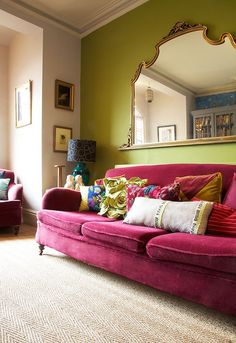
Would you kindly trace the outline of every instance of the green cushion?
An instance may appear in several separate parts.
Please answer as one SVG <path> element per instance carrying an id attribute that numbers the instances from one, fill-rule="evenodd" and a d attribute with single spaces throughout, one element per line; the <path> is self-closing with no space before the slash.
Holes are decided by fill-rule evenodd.
<path id="1" fill-rule="evenodd" d="M 0 177 L 0 200 L 7 200 L 8 198 L 8 187 L 10 182 L 10 178 L 2 179 Z"/>
<path id="2" fill-rule="evenodd" d="M 142 187 L 147 183 L 147 179 L 143 179 L 143 180 L 138 177 L 134 177 L 128 180 L 124 177 L 120 177 L 116 178 L 108 178 L 102 179 L 105 187 L 105 195 L 102 200 L 100 206 L 101 210 L 98 214 L 106 216 L 110 218 L 124 218 L 126 211 L 126 184 L 135 184 Z"/>

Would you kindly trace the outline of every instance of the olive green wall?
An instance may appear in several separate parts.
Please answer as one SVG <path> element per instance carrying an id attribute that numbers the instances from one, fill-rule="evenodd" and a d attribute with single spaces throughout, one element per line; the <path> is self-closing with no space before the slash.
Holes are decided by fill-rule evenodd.
<path id="1" fill-rule="evenodd" d="M 208 36 L 214 39 L 218 38 L 224 32 L 230 32 L 236 35 L 236 23 L 235 18 L 236 0 L 149 0 L 147 3 L 124 15 L 89 35 L 82 40 L 81 119 L 81 138 L 88 139 L 93 139 L 97 141 L 97 161 L 94 167 L 93 177 L 102 177 L 106 169 L 111 168 L 116 164 L 127 164 L 166 163 L 179 162 L 236 163 L 236 143 L 198 146 L 176 147 L 161 148 L 126 151 L 118 151 L 117 147 L 126 142 L 130 119 L 130 105 L 131 91 L 130 82 L 139 63 L 143 60 L 149 61 L 155 53 L 154 46 L 161 38 L 165 36 L 177 21 L 205 24 L 208 28 Z"/>

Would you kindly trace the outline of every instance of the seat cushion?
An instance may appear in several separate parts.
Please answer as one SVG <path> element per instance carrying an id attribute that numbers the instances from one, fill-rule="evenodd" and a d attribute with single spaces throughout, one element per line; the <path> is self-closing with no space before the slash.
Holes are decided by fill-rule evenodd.
<path id="1" fill-rule="evenodd" d="M 147 254 L 153 259 L 159 259 L 168 261 L 179 262 L 204 267 L 210 269 L 233 273 L 236 274 L 236 239 L 234 238 L 214 236 L 199 236 L 182 233 L 174 233 L 154 238 L 147 243 Z"/>
<path id="2" fill-rule="evenodd" d="M 120 247 L 124 249 L 140 253 L 145 251 L 145 247 L 147 242 L 152 238 L 159 235 L 165 235 L 166 233 L 164 230 L 152 228 L 148 228 L 143 226 L 139 226 L 126 224 L 121 221 L 117 221 L 113 222 L 88 222 L 82 225 L 82 233 L 85 237 L 93 239 L 102 242 L 111 244 L 113 246 Z"/>
<path id="3" fill-rule="evenodd" d="M 93 212 L 86 211 L 82 212 L 68 212 L 64 211 L 46 210 L 40 210 L 37 215 L 38 219 L 40 222 L 52 227 L 57 228 L 63 229 L 63 230 L 80 234 L 81 232 L 81 227 L 85 222 L 96 221 L 101 221 L 105 222 L 115 220 L 113 219 L 99 216 L 97 213 Z"/>

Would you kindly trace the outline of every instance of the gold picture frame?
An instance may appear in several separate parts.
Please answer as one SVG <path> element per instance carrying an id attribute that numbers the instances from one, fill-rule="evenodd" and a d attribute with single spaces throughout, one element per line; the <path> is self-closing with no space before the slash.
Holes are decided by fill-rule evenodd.
<path id="1" fill-rule="evenodd" d="M 70 83 L 65 82 L 57 79 L 56 81 L 55 79 L 55 107 L 58 108 L 71 111 L 74 111 L 74 85 Z"/>
<path id="2" fill-rule="evenodd" d="M 54 152 L 65 152 L 65 154 L 68 150 L 68 142 L 71 138 L 72 140 L 72 128 L 58 126 L 54 126 L 53 131 L 53 148 Z"/>
<path id="3" fill-rule="evenodd" d="M 32 82 L 30 79 L 29 81 L 15 88 L 15 110 L 16 128 L 22 127 L 25 126 L 32 124 Z"/>

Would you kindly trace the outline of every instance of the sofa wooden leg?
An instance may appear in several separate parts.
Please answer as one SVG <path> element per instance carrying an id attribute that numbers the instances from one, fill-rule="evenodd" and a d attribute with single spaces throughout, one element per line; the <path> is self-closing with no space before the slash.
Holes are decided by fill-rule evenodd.
<path id="1" fill-rule="evenodd" d="M 43 244 L 39 244 L 39 248 L 40 252 L 39 255 L 42 255 L 43 253 L 43 251 L 45 247 Z"/>
<path id="2" fill-rule="evenodd" d="M 14 235 L 16 235 L 17 236 L 19 232 L 20 228 L 20 226 L 15 226 L 14 229 Z"/>

